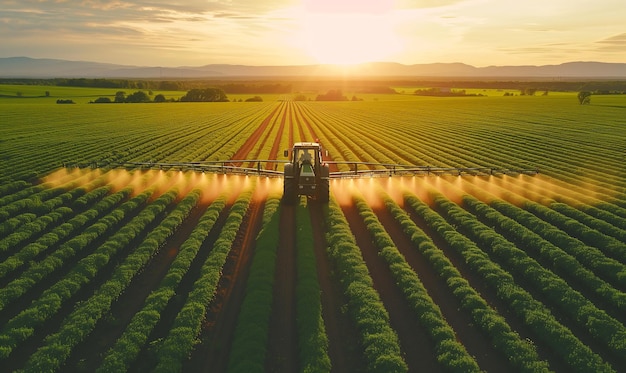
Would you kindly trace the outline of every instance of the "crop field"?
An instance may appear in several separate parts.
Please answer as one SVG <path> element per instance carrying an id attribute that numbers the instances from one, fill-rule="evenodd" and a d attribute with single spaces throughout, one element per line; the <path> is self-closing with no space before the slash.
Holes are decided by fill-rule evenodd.
<path id="1" fill-rule="evenodd" d="M 290 101 L 288 96 L 257 102 L 86 105 L 54 105 L 56 98 L 0 99 L 0 365 L 3 371 L 46 372 L 306 371 L 310 372 L 501 371 L 619 372 L 626 363 L 626 96 L 594 96 L 591 105 L 578 105 L 575 93 L 506 97 L 496 93 L 481 97 L 418 97 L 410 95 L 364 95 L 363 101 L 341 102 Z M 402 176 L 331 180 L 331 200 L 327 205 L 303 197 L 293 206 L 281 204 L 282 178 L 167 170 L 63 168 L 64 162 L 182 162 L 239 159 L 278 159 L 293 142 L 319 140 L 333 161 L 390 163 L 452 167 L 492 166 L 513 169 L 539 169 L 536 176 Z"/>

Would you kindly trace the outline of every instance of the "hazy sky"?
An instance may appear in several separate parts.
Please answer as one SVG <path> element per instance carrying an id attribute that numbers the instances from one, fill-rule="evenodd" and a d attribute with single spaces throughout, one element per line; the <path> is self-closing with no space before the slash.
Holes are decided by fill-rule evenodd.
<path id="1" fill-rule="evenodd" d="M 320 63 L 353 63 L 371 61 L 392 61 L 408 64 L 440 62 L 464 62 L 475 66 L 502 65 L 538 65 L 577 61 L 626 62 L 626 7 L 623 0 L 188 0 L 0 0 L 0 57 L 22 56 L 157 66 L 196 66 L 214 63 L 258 65 L 296 65 Z"/>

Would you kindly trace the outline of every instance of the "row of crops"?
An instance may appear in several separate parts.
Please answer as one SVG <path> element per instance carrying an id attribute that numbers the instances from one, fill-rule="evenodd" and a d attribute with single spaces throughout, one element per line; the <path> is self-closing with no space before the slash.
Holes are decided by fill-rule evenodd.
<path id="1" fill-rule="evenodd" d="M 574 106 L 560 97 L 521 97 L 510 100 L 499 98 L 419 98 L 414 101 L 257 103 L 246 106 L 230 104 L 124 105 L 115 108 L 53 107 L 26 116 L 24 104 L 3 110 L 0 200 L 0 361 L 8 370 L 41 371 L 184 371 L 210 367 L 231 371 L 289 370 L 328 371 L 351 367 L 369 371 L 413 371 L 421 368 L 462 372 L 486 370 L 553 371 L 617 371 L 626 364 L 626 181 L 623 176 L 624 122 L 617 107 L 596 105 Z M 280 204 L 281 181 L 174 171 L 58 170 L 63 161 L 189 161 L 231 159 L 249 141 L 248 158 L 267 159 L 295 141 L 319 139 L 334 160 L 403 163 L 438 166 L 488 166 L 541 169 L 536 177 L 417 177 L 332 181 L 332 200 L 326 207 L 303 199 L 300 205 L 287 207 Z M 231 326 L 220 326 L 219 309 L 229 302 L 236 316 Z M 250 260 L 245 261 L 245 235 L 252 235 Z M 279 301 L 282 293 L 291 292 L 289 308 Z M 237 282 L 245 289 L 237 301 L 234 288 Z"/>

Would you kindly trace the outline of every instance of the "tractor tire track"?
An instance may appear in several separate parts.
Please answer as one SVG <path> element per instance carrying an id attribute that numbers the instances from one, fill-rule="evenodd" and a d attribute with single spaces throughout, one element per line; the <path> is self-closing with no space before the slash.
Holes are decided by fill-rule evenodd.
<path id="1" fill-rule="evenodd" d="M 294 372 L 298 370 L 298 358 L 296 314 L 296 281 L 297 276 L 296 269 L 296 207 L 292 205 L 281 205 L 279 235 L 280 233 L 279 245 L 277 250 L 276 265 L 273 293 L 272 312 L 270 318 L 266 372 Z"/>
<path id="2" fill-rule="evenodd" d="M 274 140 L 274 142 L 270 151 L 269 160 L 277 160 L 280 149 L 281 140 L 285 129 L 285 125 L 287 117 L 287 111 L 284 111 L 282 114 L 279 127 L 278 132 Z M 274 162 L 267 162 L 266 169 L 271 170 L 276 170 L 278 164 Z M 269 131 L 268 134 L 269 136 Z"/>
<path id="3" fill-rule="evenodd" d="M 358 332 L 342 309 L 346 302 L 336 281 L 332 276 L 333 270 L 326 251 L 327 247 L 325 223 L 322 205 L 318 203 L 310 203 L 309 208 L 313 233 L 317 272 L 321 293 L 322 313 L 329 344 L 328 350 L 333 372 L 363 371 L 364 369 L 360 352 L 357 346 L 359 346 Z"/>
<path id="4" fill-rule="evenodd" d="M 437 361 L 433 343 L 424 327 L 419 323 L 412 310 L 408 305 L 402 292 L 395 282 L 388 265 L 378 253 L 378 249 L 374 243 L 368 230 L 355 205 L 342 205 L 342 210 L 359 247 L 371 277 L 374 283 L 374 287 L 378 293 L 389 315 L 391 325 L 397 334 L 399 339 L 403 357 L 408 366 L 410 371 L 421 370 L 431 372 L 441 372 L 442 368 Z"/>
<path id="5" fill-rule="evenodd" d="M 206 317 L 200 337 L 201 343 L 195 348 L 185 370 L 194 371 L 212 371 L 223 372 L 227 370 L 230 351 L 239 312 L 245 296 L 245 286 L 248 276 L 249 269 L 253 254 L 257 235 L 261 228 L 263 211 L 266 196 L 260 196 L 256 192 L 248 210 L 223 269 L 216 293 L 208 308 Z"/>
<path id="6" fill-rule="evenodd" d="M 266 130 L 270 122 L 280 108 L 280 106 L 277 106 L 261 123 L 257 129 L 253 133 L 235 153 L 232 158 L 234 160 L 239 160 L 246 159 Z M 233 164 L 238 167 L 242 166 L 242 162 L 238 162 Z"/>
<path id="7" fill-rule="evenodd" d="M 290 103 L 289 106 L 290 107 L 289 112 L 289 125 L 288 144 L 291 146 L 294 142 L 294 108 L 292 103 Z"/>
<path id="8" fill-rule="evenodd" d="M 307 118 L 307 116 L 303 114 L 302 116 L 304 124 L 308 128 L 309 132 L 313 135 L 316 141 L 321 142 L 317 132 L 314 129 L 312 125 Z M 332 162 L 333 158 L 329 155 L 328 156 L 324 150 L 322 153 L 322 158 L 323 162 Z M 329 165 L 329 170 L 332 174 L 332 172 L 338 172 L 339 170 L 338 166 L 334 163 L 329 164 Z M 304 132 L 300 123 L 299 124 L 300 132 L 304 139 Z M 325 150 L 326 149 L 322 144 L 322 148 Z"/>

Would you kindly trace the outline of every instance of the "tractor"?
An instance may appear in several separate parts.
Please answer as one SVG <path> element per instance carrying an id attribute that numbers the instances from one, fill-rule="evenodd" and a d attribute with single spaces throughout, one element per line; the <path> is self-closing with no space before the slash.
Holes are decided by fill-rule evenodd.
<path id="1" fill-rule="evenodd" d="M 321 145 L 316 142 L 299 142 L 294 144 L 290 154 L 289 150 L 284 150 L 284 156 L 288 158 L 291 154 L 291 161 L 285 164 L 284 169 L 284 187 L 283 202 L 286 204 L 294 204 L 297 200 L 299 196 L 305 195 L 321 202 L 329 202 L 329 178 L 330 180 L 329 166 L 323 162 Z"/>

